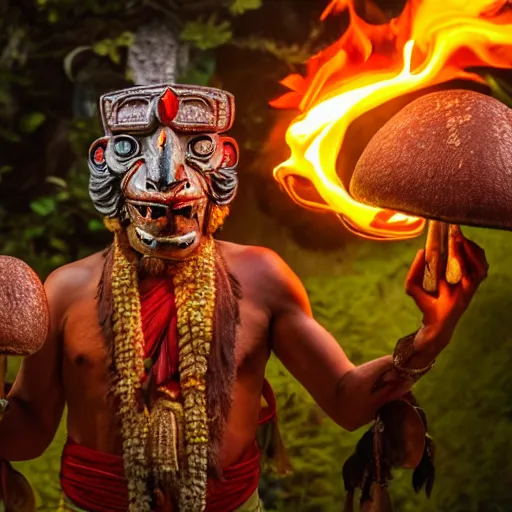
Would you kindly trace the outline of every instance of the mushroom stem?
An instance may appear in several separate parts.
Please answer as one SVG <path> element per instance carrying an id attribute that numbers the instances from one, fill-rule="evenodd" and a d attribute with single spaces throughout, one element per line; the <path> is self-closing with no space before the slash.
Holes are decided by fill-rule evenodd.
<path id="1" fill-rule="evenodd" d="M 448 247 L 446 269 L 446 279 L 448 283 L 454 285 L 459 283 L 462 278 L 462 268 L 459 260 L 456 255 L 456 241 L 462 234 L 460 225 L 450 224 L 448 234 Z"/>
<path id="2" fill-rule="evenodd" d="M 450 285 L 458 284 L 462 277 L 462 269 L 456 254 L 455 240 L 461 235 L 460 226 L 445 223 L 438 221 L 432 220 L 429 221 L 426 245 L 425 248 L 425 269 L 423 283 L 423 289 L 429 293 L 437 293 L 440 276 L 444 271 L 446 280 Z"/>
<path id="3" fill-rule="evenodd" d="M 431 220 L 428 225 L 427 239 L 425 249 L 425 269 L 423 283 L 424 290 L 429 293 L 437 293 L 439 280 L 445 258 L 447 247 L 448 225 L 443 222 Z"/>

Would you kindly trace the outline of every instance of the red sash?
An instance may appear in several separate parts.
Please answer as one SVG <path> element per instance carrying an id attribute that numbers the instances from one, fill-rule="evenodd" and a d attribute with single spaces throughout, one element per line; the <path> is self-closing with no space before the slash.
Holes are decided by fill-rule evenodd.
<path id="1" fill-rule="evenodd" d="M 122 457 L 86 448 L 68 439 L 63 451 L 60 477 L 62 490 L 75 506 L 90 512 L 126 512 L 128 508 L 128 493 Z M 208 479 L 206 512 L 230 512 L 244 504 L 252 495 L 258 486 L 260 470 L 260 450 L 255 443 L 238 462 L 223 470 L 223 480 Z M 270 385 L 266 380 L 261 393 L 267 404 L 260 414 L 260 425 L 276 420 L 276 401 Z"/>
<path id="2" fill-rule="evenodd" d="M 126 512 L 128 508 L 128 500 L 127 481 L 124 475 L 123 461 L 121 457 L 85 448 L 68 439 L 63 451 L 61 471 L 61 487 L 65 495 L 76 506 L 90 512 Z M 206 512 L 229 512 L 235 510 L 247 501 L 258 487 L 260 463 L 260 452 L 256 444 L 239 461 L 223 471 L 223 480 L 212 479 L 208 480 Z"/>

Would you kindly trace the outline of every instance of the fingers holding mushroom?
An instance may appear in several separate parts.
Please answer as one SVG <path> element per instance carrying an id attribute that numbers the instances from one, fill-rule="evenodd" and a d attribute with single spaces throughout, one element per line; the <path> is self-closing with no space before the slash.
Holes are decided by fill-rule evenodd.
<path id="1" fill-rule="evenodd" d="M 460 242 L 461 252 L 467 269 L 462 278 L 461 283 L 463 288 L 468 290 L 477 288 L 483 280 L 487 277 L 489 266 L 485 255 L 485 251 L 473 241 L 463 238 Z"/>
<path id="2" fill-rule="evenodd" d="M 417 252 L 417 253 L 408 273 L 405 284 L 405 291 L 416 303 L 420 309 L 424 308 L 426 302 L 432 300 L 432 297 L 426 293 L 423 286 L 424 276 L 424 271 L 426 263 L 426 254 L 424 249 Z"/>

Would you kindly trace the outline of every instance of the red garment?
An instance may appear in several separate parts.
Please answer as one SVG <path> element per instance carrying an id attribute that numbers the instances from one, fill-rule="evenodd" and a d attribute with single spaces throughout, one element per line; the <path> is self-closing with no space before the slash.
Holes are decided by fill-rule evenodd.
<path id="1" fill-rule="evenodd" d="M 76 507 L 92 512 L 126 512 L 128 508 L 128 499 L 127 482 L 125 477 L 122 457 L 109 454 L 83 447 L 68 439 L 63 451 L 61 471 L 61 487 L 64 493 Z M 242 457 L 239 462 L 223 470 L 223 480 L 212 479 L 208 480 L 206 512 L 231 512 L 246 502 L 258 487 L 260 464 L 260 452 L 256 444 Z"/>
<path id="2" fill-rule="evenodd" d="M 93 450 L 79 445 L 69 438 L 63 450 L 60 479 L 62 490 L 75 506 L 91 512 L 126 512 L 128 507 L 128 493 L 122 457 Z M 231 512 L 246 502 L 258 487 L 260 467 L 260 451 L 255 443 L 238 462 L 223 470 L 223 480 L 208 479 L 206 512 Z M 260 413 L 259 425 L 276 420 L 275 399 L 269 383 L 265 380 L 262 395 L 268 405 Z"/>
<path id="3" fill-rule="evenodd" d="M 172 279 L 165 278 L 146 277 L 140 284 L 142 326 L 145 340 L 145 358 L 151 358 L 154 362 L 152 371 L 155 375 L 157 387 L 166 384 L 174 376 L 177 380 L 178 363 L 177 316 Z"/>

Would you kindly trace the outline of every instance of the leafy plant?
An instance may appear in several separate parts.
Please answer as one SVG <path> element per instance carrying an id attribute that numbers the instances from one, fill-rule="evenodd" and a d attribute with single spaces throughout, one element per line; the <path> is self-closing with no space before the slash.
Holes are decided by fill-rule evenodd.
<path id="1" fill-rule="evenodd" d="M 231 24 L 226 20 L 219 20 L 216 15 L 211 15 L 208 19 L 204 20 L 201 19 L 187 23 L 181 33 L 181 39 L 186 42 L 190 42 L 196 47 L 201 50 L 206 50 L 220 46 L 231 40 L 232 36 Z"/>

